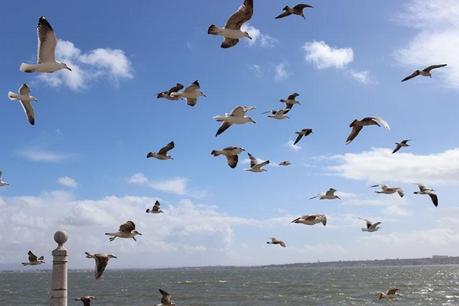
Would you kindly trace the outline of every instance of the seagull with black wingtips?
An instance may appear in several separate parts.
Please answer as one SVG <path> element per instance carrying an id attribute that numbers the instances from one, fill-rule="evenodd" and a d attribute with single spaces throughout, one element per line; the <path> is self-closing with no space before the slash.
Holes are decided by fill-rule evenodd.
<path id="1" fill-rule="evenodd" d="M 366 117 L 361 120 L 356 119 L 348 126 L 352 128 L 352 129 L 346 141 L 346 145 L 352 142 L 359 134 L 363 127 L 367 126 L 376 125 L 380 127 L 382 127 L 389 130 L 390 128 L 388 124 L 383 118 L 379 117 Z"/>
<path id="2" fill-rule="evenodd" d="M 434 189 L 428 188 L 425 185 L 421 184 L 417 184 L 419 189 L 419 191 L 414 192 L 414 194 L 418 194 L 427 195 L 431 198 L 432 202 L 436 208 L 438 205 L 438 197 Z"/>
<path id="3" fill-rule="evenodd" d="M 31 95 L 30 94 L 30 89 L 26 83 L 22 84 L 18 90 L 18 94 L 11 91 L 8 92 L 8 98 L 13 101 L 15 100 L 20 101 L 20 102 L 30 124 L 33 125 L 35 124 L 35 118 L 34 111 L 32 106 L 32 102 L 37 101 L 37 98 Z"/>
<path id="4" fill-rule="evenodd" d="M 312 199 L 319 198 L 319 200 L 328 200 L 339 199 L 341 198 L 334 193 L 337 191 L 337 190 L 333 188 L 329 188 L 324 194 L 319 194 L 310 198 L 310 200 Z"/>
<path id="5" fill-rule="evenodd" d="M 406 147 L 411 146 L 407 143 L 412 140 L 408 139 L 405 139 L 407 140 L 403 140 L 399 143 L 396 143 L 396 147 L 395 148 L 392 152 L 392 154 L 393 154 L 399 151 L 402 147 Z"/>
<path id="6" fill-rule="evenodd" d="M 366 223 L 366 228 L 365 228 L 360 229 L 365 232 L 375 232 L 379 230 L 380 229 L 379 224 L 380 226 L 381 222 L 372 223 L 372 222 L 368 220 L 363 218 L 358 218 L 361 220 L 365 221 Z"/>
<path id="7" fill-rule="evenodd" d="M 7 186 L 11 185 L 6 181 L 3 179 L 2 175 L 2 171 L 0 171 L 0 187 Z"/>
<path id="8" fill-rule="evenodd" d="M 313 130 L 309 128 L 306 128 L 299 131 L 295 132 L 297 135 L 297 137 L 293 144 L 295 145 L 304 137 L 309 135 L 313 133 Z"/>
<path id="9" fill-rule="evenodd" d="M 161 148 L 158 152 L 151 152 L 147 153 L 147 158 L 155 158 L 159 160 L 173 160 L 173 158 L 167 153 L 175 147 L 174 141 L 172 141 L 165 146 Z"/>
<path id="10" fill-rule="evenodd" d="M 265 243 L 275 245 L 280 245 L 280 246 L 285 248 L 286 246 L 285 242 L 274 237 L 273 237 L 270 239 L 272 240 Z"/>
<path id="11" fill-rule="evenodd" d="M 154 305 L 156 306 L 176 306 L 176 304 L 172 302 L 172 295 L 165 291 L 161 289 L 159 289 L 159 293 L 160 292 L 162 296 L 161 299 L 161 303 L 159 304 Z"/>
<path id="12" fill-rule="evenodd" d="M 83 306 L 89 306 L 91 305 L 91 301 L 96 299 L 95 296 L 83 296 L 79 298 L 75 298 L 74 300 L 76 301 L 80 301 L 83 302 Z"/>
<path id="13" fill-rule="evenodd" d="M 55 51 L 57 43 L 57 38 L 52 27 L 45 17 L 41 16 L 38 21 L 37 31 L 38 39 L 37 64 L 30 64 L 22 63 L 20 66 L 20 70 L 23 72 L 30 73 L 34 72 L 51 73 L 63 69 L 72 70 L 64 63 L 56 62 L 55 57 Z"/>
<path id="14" fill-rule="evenodd" d="M 280 99 L 280 102 L 285 104 L 286 108 L 286 109 L 290 109 L 296 104 L 300 105 L 301 103 L 295 99 L 300 95 L 297 93 L 293 93 L 286 98 L 288 99 Z"/>
<path id="15" fill-rule="evenodd" d="M 211 155 L 215 157 L 222 155 L 226 156 L 228 166 L 231 168 L 235 168 L 237 166 L 238 160 L 238 155 L 244 151 L 245 151 L 245 149 L 240 147 L 232 146 L 228 147 L 226 147 L 220 150 L 212 150 Z"/>
<path id="16" fill-rule="evenodd" d="M 421 76 L 428 77 L 432 78 L 432 70 L 440 68 L 445 67 L 448 65 L 446 64 L 440 64 L 438 65 L 433 65 L 429 66 L 422 70 L 416 70 L 410 75 L 404 78 L 401 82 L 404 82 L 414 78 L 418 76 Z"/>
<path id="17" fill-rule="evenodd" d="M 170 95 L 173 98 L 181 99 L 185 99 L 186 100 L 188 105 L 191 106 L 195 106 L 197 103 L 199 97 L 201 96 L 206 97 L 206 95 L 201 91 L 200 84 L 198 80 L 195 80 L 191 85 L 187 87 L 182 91 L 171 92 Z"/>
<path id="18" fill-rule="evenodd" d="M 115 255 L 103 253 L 96 254 L 92 254 L 88 252 L 85 252 L 86 256 L 86 258 L 91 258 L 95 259 L 95 280 L 100 279 L 107 266 L 110 259 L 113 258 L 117 258 Z"/>
<path id="19" fill-rule="evenodd" d="M 315 215 L 304 215 L 293 220 L 291 223 L 301 224 L 308 225 L 314 225 L 320 223 L 322 223 L 325 227 L 327 223 L 327 219 L 326 215 L 322 214 L 317 214 Z"/>
<path id="20" fill-rule="evenodd" d="M 244 170 L 257 173 L 267 171 L 264 167 L 270 163 L 270 161 L 268 160 L 260 162 L 252 155 L 249 152 L 248 154 L 250 161 L 250 168 Z"/>
<path id="21" fill-rule="evenodd" d="M 314 7 L 308 4 L 298 4 L 292 7 L 291 7 L 287 5 L 283 9 L 284 12 L 274 18 L 277 19 L 283 18 L 289 16 L 293 14 L 294 15 L 302 16 L 305 20 L 304 9 L 307 8 L 312 8 Z"/>
<path id="22" fill-rule="evenodd" d="M 105 233 L 105 235 L 110 236 L 109 240 L 112 241 L 116 239 L 117 237 L 120 238 L 125 238 L 129 239 L 131 238 L 135 241 L 137 241 L 135 237 L 135 236 L 139 235 L 143 235 L 141 233 L 135 230 L 136 226 L 134 222 L 132 221 L 127 221 L 127 222 L 119 226 L 119 228 L 118 232 L 109 233 Z"/>
<path id="23" fill-rule="evenodd" d="M 45 263 L 44 260 L 44 256 L 37 257 L 33 252 L 29 250 L 28 253 L 28 262 L 23 262 L 22 265 L 26 266 L 31 265 L 29 266 L 39 265 Z"/>
<path id="24" fill-rule="evenodd" d="M 150 213 L 155 214 L 163 213 L 163 212 L 160 207 L 160 203 L 157 199 L 154 205 L 151 209 L 149 207 L 146 211 L 146 213 Z"/>
<path id="25" fill-rule="evenodd" d="M 241 38 L 246 37 L 252 39 L 248 32 L 242 31 L 241 30 L 242 25 L 251 19 L 253 12 L 253 0 L 244 0 L 243 4 L 239 7 L 237 11 L 228 19 L 224 27 L 220 28 L 213 24 L 208 28 L 208 34 L 213 35 L 219 35 L 224 37 L 224 41 L 221 45 L 221 48 L 230 48 L 234 46 L 238 43 Z"/>
<path id="26" fill-rule="evenodd" d="M 390 289 L 389 289 L 385 292 L 381 292 L 379 295 L 379 299 L 383 299 L 385 298 L 389 299 L 398 296 L 397 290 L 398 291 L 400 290 L 396 288 L 392 288 Z"/>
<path id="27" fill-rule="evenodd" d="M 247 112 L 256 108 L 253 106 L 237 106 L 230 113 L 226 113 L 223 115 L 219 115 L 212 117 L 218 122 L 223 122 L 217 131 L 216 136 L 221 134 L 234 124 L 237 124 L 256 123 L 250 116 L 246 116 L 246 111 Z"/>
<path id="28" fill-rule="evenodd" d="M 402 188 L 398 187 L 388 187 L 387 185 L 383 184 L 379 184 L 371 186 L 372 188 L 376 187 L 380 187 L 380 190 L 376 191 L 375 192 L 375 193 L 382 194 L 390 194 L 399 193 L 397 194 L 401 197 L 404 197 L 404 192 Z"/>
<path id="29" fill-rule="evenodd" d="M 159 99 L 162 98 L 173 101 L 176 101 L 180 99 L 180 96 L 175 93 L 179 93 L 182 88 L 183 90 L 184 86 L 182 84 L 178 83 L 173 87 L 168 90 L 169 91 L 164 91 L 157 94 L 157 98 Z"/>

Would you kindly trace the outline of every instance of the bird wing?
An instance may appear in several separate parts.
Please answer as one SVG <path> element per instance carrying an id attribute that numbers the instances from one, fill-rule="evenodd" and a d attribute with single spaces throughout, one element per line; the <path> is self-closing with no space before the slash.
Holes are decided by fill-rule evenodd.
<path id="1" fill-rule="evenodd" d="M 314 7 L 308 4 L 299 4 L 297 5 L 296 5 L 292 8 L 295 10 L 303 10 L 305 8 L 312 8 Z"/>
<path id="2" fill-rule="evenodd" d="M 331 188 L 327 191 L 326 191 L 325 195 L 328 196 L 333 196 L 336 190 L 332 188 Z"/>
<path id="3" fill-rule="evenodd" d="M 121 232 L 125 232 L 129 233 L 135 230 L 135 223 L 131 221 L 127 221 L 127 222 L 121 225 L 120 224 L 119 231 Z"/>
<path id="4" fill-rule="evenodd" d="M 237 39 L 225 38 L 221 45 L 221 48 L 229 48 L 235 46 L 239 41 L 239 39 Z"/>
<path id="5" fill-rule="evenodd" d="M 397 190 L 397 194 L 398 193 L 400 197 L 404 197 L 404 191 L 400 188 L 398 188 Z"/>
<path id="6" fill-rule="evenodd" d="M 397 144 L 396 147 L 392 152 L 392 154 L 396 153 L 397 152 L 401 149 L 402 146 L 399 144 Z"/>
<path id="7" fill-rule="evenodd" d="M 354 125 L 352 128 L 351 132 L 348 137 L 346 141 L 346 144 L 348 144 L 352 142 L 358 135 L 359 134 L 363 127 L 359 125 Z"/>
<path id="8" fill-rule="evenodd" d="M 237 166 L 238 160 L 238 155 L 226 155 L 228 165 L 232 168 L 235 168 Z"/>
<path id="9" fill-rule="evenodd" d="M 257 167 L 261 168 L 269 164 L 271 162 L 268 160 L 265 161 L 260 163 L 256 165 Z"/>
<path id="10" fill-rule="evenodd" d="M 35 124 L 35 121 L 33 108 L 30 100 L 20 100 L 21 104 L 26 115 L 30 124 L 33 125 Z"/>
<path id="11" fill-rule="evenodd" d="M 400 289 L 394 288 L 390 288 L 392 289 L 387 290 L 386 295 L 393 295 Z"/>
<path id="12" fill-rule="evenodd" d="M 438 198 L 436 194 L 432 193 L 428 193 L 428 194 L 430 197 L 435 207 L 439 206 L 438 205 Z"/>
<path id="13" fill-rule="evenodd" d="M 197 80 L 193 82 L 190 86 L 186 87 L 184 91 L 185 93 L 189 93 L 193 92 L 198 89 L 200 89 L 200 85 L 198 80 Z"/>
<path id="14" fill-rule="evenodd" d="M 251 168 L 257 165 L 257 163 L 258 163 L 256 158 L 252 155 L 249 152 L 248 154 L 250 161 L 250 166 Z"/>
<path id="15" fill-rule="evenodd" d="M 308 199 L 311 199 L 309 200 L 314 199 L 320 196 L 320 194 L 315 196 L 314 196 Z"/>
<path id="16" fill-rule="evenodd" d="M 253 0 L 244 0 L 244 2 L 238 9 L 227 21 L 224 27 L 227 29 L 238 30 L 240 30 L 241 26 L 246 22 L 251 19 L 251 18 L 253 14 Z"/>
<path id="17" fill-rule="evenodd" d="M 175 147 L 175 145 L 173 141 L 169 143 L 158 151 L 158 154 L 162 155 L 166 155 L 168 151 L 169 151 Z"/>
<path id="18" fill-rule="evenodd" d="M 428 188 L 426 186 L 421 184 L 417 184 L 419 188 L 420 191 L 422 192 L 426 190 Z"/>
<path id="19" fill-rule="evenodd" d="M 231 123 L 225 122 L 223 122 L 217 131 L 216 136 L 217 136 L 221 134 L 231 126 Z"/>
<path id="20" fill-rule="evenodd" d="M 38 258 L 33 252 L 29 251 L 28 254 L 29 263 L 30 262 L 36 262 Z"/>
<path id="21" fill-rule="evenodd" d="M 172 296 L 167 292 L 161 289 L 159 289 L 159 293 L 160 292 L 162 296 L 161 301 L 161 303 L 165 305 L 169 305 L 171 304 L 171 300 Z"/>
<path id="22" fill-rule="evenodd" d="M 316 215 L 313 215 L 309 216 L 303 216 L 302 218 L 307 221 L 312 221 L 316 220 L 317 216 Z"/>
<path id="23" fill-rule="evenodd" d="M 184 86 L 182 84 L 178 83 L 177 82 L 176 86 L 173 87 L 168 90 L 170 91 L 166 92 L 168 93 L 166 94 L 170 96 L 172 92 L 173 93 L 177 92 L 184 88 Z"/>
<path id="24" fill-rule="evenodd" d="M 410 75 L 404 78 L 401 82 L 404 82 L 411 79 L 416 77 L 420 75 L 420 72 L 421 71 L 417 70 L 415 71 Z"/>
<path id="25" fill-rule="evenodd" d="M 237 106 L 231 111 L 230 116 L 237 117 L 243 117 L 248 109 L 242 106 Z"/>
<path id="26" fill-rule="evenodd" d="M 18 89 L 19 94 L 25 96 L 29 96 L 30 94 L 30 89 L 27 84 L 23 83 L 25 84 L 20 85 L 22 86 Z"/>
<path id="27" fill-rule="evenodd" d="M 274 18 L 277 19 L 278 19 L 286 17 L 292 14 L 286 10 L 284 12 Z"/>
<path id="28" fill-rule="evenodd" d="M 429 72 L 434 69 L 441 68 L 447 66 L 447 64 L 440 64 L 438 65 L 433 65 L 426 67 L 428 68 L 423 69 L 424 72 Z"/>
<path id="29" fill-rule="evenodd" d="M 401 143 L 404 144 L 408 144 L 409 141 L 411 141 L 411 139 L 405 139 L 407 140 L 402 140 Z"/>
<path id="30" fill-rule="evenodd" d="M 381 222 L 377 222 L 371 225 L 372 228 L 376 228 L 377 226 L 381 224 Z"/>
<path id="31" fill-rule="evenodd" d="M 101 277 L 104 271 L 108 264 L 109 258 L 108 256 L 96 256 L 95 259 L 96 265 L 95 274 L 95 278 L 98 279 Z"/>
<path id="32" fill-rule="evenodd" d="M 371 118 L 374 123 L 375 124 L 386 129 L 390 130 L 390 126 L 389 125 L 383 118 L 379 117 L 371 117 Z"/>
<path id="33" fill-rule="evenodd" d="M 160 202 L 158 201 L 156 201 L 153 207 L 153 211 L 159 211 L 160 209 Z"/>
<path id="34" fill-rule="evenodd" d="M 55 62 L 55 50 L 57 43 L 57 39 L 53 29 L 49 22 L 42 15 L 39 19 L 37 28 L 38 38 L 38 57 L 37 61 L 39 64 L 44 63 Z"/>
<path id="35" fill-rule="evenodd" d="M 285 242 L 283 241 L 279 241 L 279 244 L 283 247 L 285 248 L 286 246 Z"/>
<path id="36" fill-rule="evenodd" d="M 289 95 L 287 99 L 288 100 L 295 100 L 296 97 L 300 95 L 298 93 L 294 93 L 290 95 Z"/>
<path id="37" fill-rule="evenodd" d="M 298 133 L 298 135 L 295 141 L 294 140 L 294 145 L 295 145 L 301 140 L 304 135 L 302 133 Z"/>
<path id="38" fill-rule="evenodd" d="M 186 99 L 187 101 L 187 105 L 191 106 L 195 106 L 197 103 L 197 98 L 188 98 Z"/>

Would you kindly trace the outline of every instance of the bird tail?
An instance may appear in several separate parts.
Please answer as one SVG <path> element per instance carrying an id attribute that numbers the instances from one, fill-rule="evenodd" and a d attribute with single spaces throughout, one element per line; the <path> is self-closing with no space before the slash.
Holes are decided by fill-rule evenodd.
<path id="1" fill-rule="evenodd" d="M 213 35 L 218 35 L 218 27 L 213 24 L 208 28 L 208 34 Z"/>
<path id="2" fill-rule="evenodd" d="M 34 72 L 33 67 L 32 69 L 32 65 L 24 63 L 22 63 L 19 68 L 21 72 L 29 73 Z"/>
<path id="3" fill-rule="evenodd" d="M 221 152 L 216 150 L 212 150 L 211 155 L 216 156 L 214 157 L 221 155 Z"/>
<path id="4" fill-rule="evenodd" d="M 18 94 L 17 94 L 13 92 L 9 91 L 8 94 L 8 98 L 11 100 L 16 100 L 18 98 Z"/>
<path id="5" fill-rule="evenodd" d="M 150 209 L 148 209 L 147 208 L 146 213 L 150 213 Z"/>
<path id="6" fill-rule="evenodd" d="M 92 256 L 89 252 L 85 252 L 87 258 L 92 258 Z"/>

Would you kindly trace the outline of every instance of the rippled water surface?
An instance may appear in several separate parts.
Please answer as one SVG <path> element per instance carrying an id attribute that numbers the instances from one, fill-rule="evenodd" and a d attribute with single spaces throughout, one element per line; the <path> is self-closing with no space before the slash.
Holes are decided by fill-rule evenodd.
<path id="1" fill-rule="evenodd" d="M 279 267 L 261 268 L 212 268 L 175 270 L 145 270 L 107 271 L 101 280 L 95 282 L 93 272 L 69 272 L 69 297 L 77 297 L 81 295 L 94 295 L 98 298 L 92 305 L 148 306 L 159 302 L 158 288 L 162 288 L 172 293 L 178 306 L 239 306 L 322 305 L 459 305 L 459 266 L 454 265 L 446 266 L 367 267 L 337 268 L 283 268 Z M 49 305 L 49 293 L 51 276 L 50 272 L 18 273 L 0 273 L 0 305 L 30 306 L 35 305 Z M 390 287 L 398 287 L 402 296 L 390 301 L 377 301 L 377 293 Z M 68 305 L 80 305 L 81 303 L 70 301 Z"/>

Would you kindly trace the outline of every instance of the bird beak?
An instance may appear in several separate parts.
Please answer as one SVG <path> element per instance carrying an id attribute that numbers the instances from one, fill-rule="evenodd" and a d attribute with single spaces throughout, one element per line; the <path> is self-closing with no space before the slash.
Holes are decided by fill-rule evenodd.
<path id="1" fill-rule="evenodd" d="M 252 40 L 252 38 L 249 34 L 247 37 L 251 40 Z"/>
<path id="2" fill-rule="evenodd" d="M 203 94 L 202 95 L 203 97 L 207 97 L 207 95 Z"/>
<path id="3" fill-rule="evenodd" d="M 72 71 L 72 69 L 68 67 L 65 68 L 68 69 L 70 71 Z"/>
<path id="4" fill-rule="evenodd" d="M 138 235 L 142 235 L 142 233 L 138 232 Z"/>

